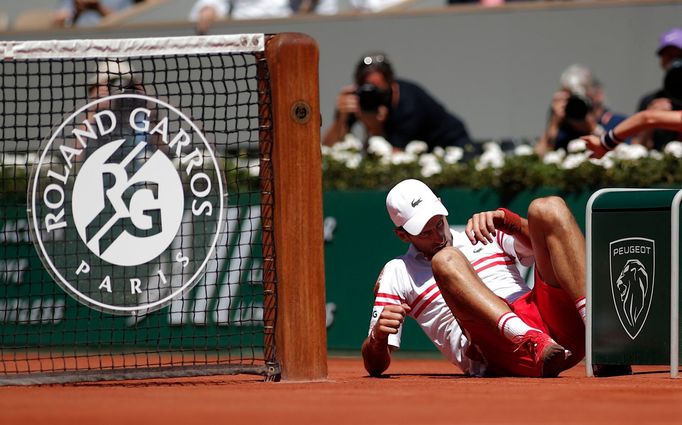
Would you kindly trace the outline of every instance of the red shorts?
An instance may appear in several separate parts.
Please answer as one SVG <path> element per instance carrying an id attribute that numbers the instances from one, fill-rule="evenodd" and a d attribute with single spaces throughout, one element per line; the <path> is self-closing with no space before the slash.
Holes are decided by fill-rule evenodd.
<path id="1" fill-rule="evenodd" d="M 585 352 L 585 326 L 576 308 L 575 303 L 562 289 L 550 286 L 542 280 L 536 271 L 534 288 L 528 293 L 522 296 L 509 305 L 512 311 L 518 315 L 529 326 L 539 329 L 548 334 L 561 345 L 572 352 L 572 356 L 568 359 L 565 369 L 572 367 L 583 359 Z M 524 350 L 514 351 L 517 346 L 503 336 L 499 330 L 493 331 L 479 323 L 473 322 L 461 322 L 470 340 L 475 346 L 487 364 L 487 374 L 491 375 L 536 377 L 540 375 L 540 370 L 528 353 Z"/>

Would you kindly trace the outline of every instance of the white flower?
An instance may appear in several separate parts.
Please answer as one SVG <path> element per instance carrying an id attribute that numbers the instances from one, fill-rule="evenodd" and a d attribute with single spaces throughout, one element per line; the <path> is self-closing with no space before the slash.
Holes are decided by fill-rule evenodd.
<path id="1" fill-rule="evenodd" d="M 330 155 L 332 159 L 337 160 L 335 161 L 343 162 L 350 154 L 350 152 L 343 150 L 339 150 L 333 149 Z"/>
<path id="2" fill-rule="evenodd" d="M 330 146 L 322 145 L 321 146 L 321 153 L 323 156 L 330 155 L 331 155 L 332 151 L 332 149 Z"/>
<path id="3" fill-rule="evenodd" d="M 665 153 L 673 156 L 676 158 L 681 158 L 682 156 L 682 142 L 678 141 L 671 141 L 665 145 L 664 150 Z"/>
<path id="4" fill-rule="evenodd" d="M 614 164 L 612 157 L 609 152 L 609 154 L 605 155 L 601 158 L 597 159 L 593 158 L 590 158 L 589 161 L 593 164 L 601 167 L 607 169 L 612 168 Z"/>
<path id="5" fill-rule="evenodd" d="M 646 147 L 642 145 L 636 144 L 620 144 L 613 150 L 615 158 L 623 160 L 637 160 L 645 157 L 648 155 L 648 151 Z"/>
<path id="6" fill-rule="evenodd" d="M 7 153 L 0 156 L 2 165 L 11 166 L 25 166 L 34 164 L 38 160 L 38 156 L 34 153 L 22 154 L 11 154 Z"/>
<path id="7" fill-rule="evenodd" d="M 477 164 L 476 165 L 476 169 L 480 171 L 486 168 L 500 168 L 504 163 L 504 155 L 501 149 L 497 148 L 498 149 L 493 148 L 485 149 L 484 145 L 484 151 L 481 155 Z"/>
<path id="8" fill-rule="evenodd" d="M 660 160 L 663 159 L 664 154 L 656 150 L 652 150 L 650 151 L 649 152 L 649 157 L 656 160 Z"/>
<path id="9" fill-rule="evenodd" d="M 434 154 L 430 153 L 424 153 L 419 157 L 418 162 L 419 164 L 423 166 L 430 163 L 439 163 L 438 159 Z"/>
<path id="10" fill-rule="evenodd" d="M 529 145 L 525 144 L 517 146 L 516 146 L 514 150 L 514 155 L 519 156 L 529 156 L 533 154 L 534 152 L 533 148 Z"/>
<path id="11" fill-rule="evenodd" d="M 345 136 L 343 141 L 336 143 L 332 146 L 333 151 L 337 152 L 339 151 L 354 150 L 358 151 L 362 150 L 363 146 L 362 142 L 358 139 L 351 133 L 350 133 Z"/>
<path id="12" fill-rule="evenodd" d="M 493 152 L 502 152 L 502 150 L 498 143 L 492 141 L 484 144 L 483 147 L 484 153 L 492 151 Z"/>
<path id="13" fill-rule="evenodd" d="M 434 154 L 427 153 L 420 155 L 418 162 L 422 167 L 421 172 L 424 177 L 429 177 L 442 171 L 442 167 L 437 157 Z"/>
<path id="14" fill-rule="evenodd" d="M 382 158 L 386 158 L 391 156 L 393 152 L 393 146 L 384 138 L 380 136 L 371 136 L 368 141 L 368 153 L 375 155 Z"/>
<path id="15" fill-rule="evenodd" d="M 587 146 L 585 141 L 581 139 L 575 139 L 571 141 L 570 141 L 567 146 L 567 152 L 570 153 L 574 153 L 583 152 L 585 151 Z"/>
<path id="16" fill-rule="evenodd" d="M 362 154 L 358 152 L 346 151 L 336 151 L 332 153 L 331 157 L 335 160 L 339 162 L 343 163 L 349 168 L 357 168 L 362 160 Z"/>
<path id="17" fill-rule="evenodd" d="M 345 163 L 346 167 L 351 169 L 355 169 L 358 167 L 362 160 L 362 155 L 359 153 L 352 153 L 346 158 Z"/>
<path id="18" fill-rule="evenodd" d="M 440 146 L 437 146 L 433 148 L 432 153 L 438 157 L 442 158 L 443 157 L 445 156 L 445 150 L 444 148 Z"/>
<path id="19" fill-rule="evenodd" d="M 421 171 L 422 176 L 426 178 L 430 177 L 436 174 L 439 174 L 442 170 L 440 163 L 436 162 L 428 162 L 422 166 Z"/>
<path id="20" fill-rule="evenodd" d="M 463 148 L 454 146 L 450 146 L 445 148 L 445 154 L 443 159 L 445 163 L 450 164 L 454 164 L 458 162 L 463 158 L 464 152 Z"/>
<path id="21" fill-rule="evenodd" d="M 421 141 L 411 141 L 406 145 L 405 150 L 408 153 L 415 154 L 413 155 L 418 155 L 427 151 L 428 150 L 428 146 L 425 142 Z"/>
<path id="22" fill-rule="evenodd" d="M 561 163 L 566 154 L 564 150 L 563 149 L 559 149 L 555 151 L 551 151 L 546 153 L 543 158 L 543 163 L 548 164 L 557 164 Z"/>
<path id="23" fill-rule="evenodd" d="M 260 160 L 258 159 L 250 159 L 247 166 L 249 175 L 253 177 L 258 177 L 260 174 Z"/>
<path id="24" fill-rule="evenodd" d="M 418 158 L 413 154 L 408 153 L 403 151 L 399 151 L 397 152 L 393 152 L 395 153 L 391 156 L 390 160 L 392 164 L 396 165 L 415 162 Z"/>
<path id="25" fill-rule="evenodd" d="M 588 153 L 576 153 L 568 155 L 561 164 L 561 168 L 566 169 L 572 169 L 576 168 L 581 164 L 586 161 L 588 157 Z"/>

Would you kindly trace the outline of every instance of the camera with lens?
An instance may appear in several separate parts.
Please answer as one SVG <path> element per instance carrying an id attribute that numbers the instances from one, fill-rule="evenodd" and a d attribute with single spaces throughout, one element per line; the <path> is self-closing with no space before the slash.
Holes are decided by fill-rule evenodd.
<path id="1" fill-rule="evenodd" d="M 566 103 L 565 108 L 565 116 L 569 119 L 576 121 L 584 121 L 587 115 L 592 109 L 592 103 L 588 97 L 577 94 L 571 94 Z"/>
<path id="2" fill-rule="evenodd" d="M 670 100 L 674 110 L 682 110 L 682 58 L 677 58 L 669 65 L 664 78 L 664 84 L 663 89 L 665 94 Z"/>
<path id="3" fill-rule="evenodd" d="M 390 106 L 391 91 L 382 89 L 372 84 L 367 83 L 362 85 L 355 91 L 359 99 L 360 109 L 364 112 L 377 112 L 380 106 Z"/>

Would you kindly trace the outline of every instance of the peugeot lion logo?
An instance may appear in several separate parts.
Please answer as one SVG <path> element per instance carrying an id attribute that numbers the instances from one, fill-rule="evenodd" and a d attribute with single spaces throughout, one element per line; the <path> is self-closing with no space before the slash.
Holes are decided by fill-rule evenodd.
<path id="1" fill-rule="evenodd" d="M 616 311 L 622 326 L 631 339 L 635 339 L 642 329 L 648 315 L 651 304 L 654 287 L 655 257 L 655 243 L 652 239 L 638 238 L 626 238 L 610 242 L 610 262 L 611 290 Z"/>
<path id="2" fill-rule="evenodd" d="M 76 111 L 60 125 L 44 148 L 32 176 L 30 194 L 32 236 L 42 261 L 57 283 L 76 300 L 98 310 L 116 314 L 144 314 L 162 307 L 178 295 L 190 289 L 200 278 L 220 235 L 225 210 L 223 177 L 211 147 L 197 127 L 182 112 L 160 100 L 137 94 L 121 94 L 98 99 Z"/>

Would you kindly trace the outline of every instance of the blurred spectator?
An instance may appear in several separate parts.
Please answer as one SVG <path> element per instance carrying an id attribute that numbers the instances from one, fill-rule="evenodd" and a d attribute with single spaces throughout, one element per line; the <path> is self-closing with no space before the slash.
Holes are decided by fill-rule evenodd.
<path id="1" fill-rule="evenodd" d="M 363 12 L 379 12 L 386 9 L 390 8 L 404 2 L 405 0 L 349 0 L 351 5 L 355 10 Z"/>
<path id="2" fill-rule="evenodd" d="M 189 18 L 191 22 L 196 22 L 196 34 L 206 34 L 212 25 L 218 20 L 229 18 L 234 19 L 257 19 L 284 18 L 296 14 L 316 13 L 321 14 L 334 14 L 338 11 L 337 0 L 218 0 L 197 0 L 191 9 Z"/>
<path id="3" fill-rule="evenodd" d="M 290 0 L 290 6 L 295 14 L 309 14 L 314 13 L 320 15 L 332 15 L 338 13 L 338 4 L 337 0 Z"/>
<path id="4" fill-rule="evenodd" d="M 483 6 L 489 7 L 500 6 L 507 2 L 514 1 L 521 1 L 519 0 L 448 0 L 445 2 L 449 5 L 472 4 L 479 4 Z"/>
<path id="5" fill-rule="evenodd" d="M 354 70 L 354 84 L 343 87 L 337 98 L 335 120 L 325 132 L 322 139 L 323 144 L 331 145 L 343 139 L 351 130 L 353 125 L 359 121 L 365 128 L 367 138 L 374 136 L 383 136 L 395 149 L 403 149 L 410 141 L 417 140 L 426 142 L 430 150 L 437 146 L 459 146 L 470 152 L 475 149 L 463 122 L 458 118 L 447 111 L 443 106 L 421 87 L 413 82 L 395 78 L 393 68 L 384 53 L 376 53 L 363 56 Z"/>
<path id="6" fill-rule="evenodd" d="M 666 79 L 672 79 L 667 75 L 670 73 L 672 64 L 676 60 L 682 59 L 682 28 L 673 28 L 661 34 L 658 48 L 656 52 L 659 58 L 660 66 L 666 75 Z M 655 91 L 647 94 L 640 99 L 638 107 L 638 111 L 647 110 L 660 110 L 665 111 L 682 109 L 682 105 L 678 104 L 681 100 L 674 101 L 665 86 Z M 671 131 L 650 129 L 641 133 L 633 139 L 633 143 L 638 143 L 646 146 L 650 149 L 662 150 L 663 146 L 677 137 L 676 133 Z"/>
<path id="7" fill-rule="evenodd" d="M 143 94 L 145 90 L 141 80 L 140 74 L 133 69 L 127 60 L 122 59 L 118 60 L 111 60 L 98 62 L 97 66 L 97 70 L 88 77 L 87 82 L 88 86 L 87 90 L 89 99 L 96 99 L 115 94 L 128 93 L 136 93 Z"/>
<path id="8" fill-rule="evenodd" d="M 599 82 L 594 79 L 590 70 L 581 65 L 574 64 L 568 67 L 562 74 L 560 78 L 561 87 L 553 96 L 547 126 L 545 132 L 536 145 L 536 153 L 541 156 L 549 151 L 567 147 L 569 142 L 586 134 L 595 134 L 599 135 L 613 128 L 627 117 L 626 116 L 612 112 L 606 107 L 603 88 Z"/>
<path id="9" fill-rule="evenodd" d="M 118 11 L 123 10 L 144 0 L 61 0 L 59 8 L 55 12 L 53 18 L 53 24 L 60 27 L 71 26 L 93 26 L 99 24 L 102 18 Z"/>

